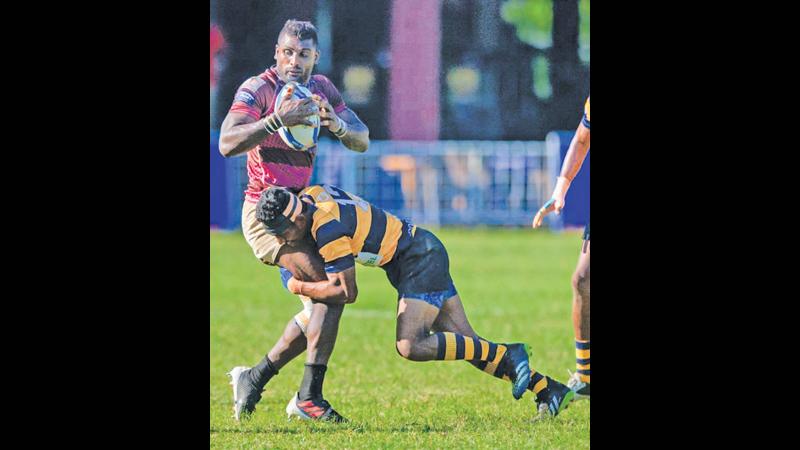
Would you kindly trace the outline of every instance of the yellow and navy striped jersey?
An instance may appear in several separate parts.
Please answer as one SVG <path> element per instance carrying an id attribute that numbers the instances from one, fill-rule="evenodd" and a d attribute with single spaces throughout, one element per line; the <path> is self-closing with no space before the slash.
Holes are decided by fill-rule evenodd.
<path id="1" fill-rule="evenodd" d="M 587 101 L 585 103 L 584 110 L 584 114 L 581 122 L 586 128 L 590 129 L 590 97 L 587 97 Z"/>
<path id="2" fill-rule="evenodd" d="M 396 255 L 409 246 L 416 228 L 407 221 L 402 220 L 358 197 L 332 185 L 315 185 L 305 189 L 299 194 L 300 198 L 311 202 L 315 208 L 312 218 L 311 232 L 322 257 L 326 262 L 326 271 L 328 262 L 341 253 L 345 245 L 349 247 L 351 254 L 357 262 L 367 266 L 384 266 Z M 343 260 L 337 267 L 345 265 Z"/>
<path id="3" fill-rule="evenodd" d="M 314 205 L 309 205 L 309 214 L 312 220 L 311 231 L 312 237 L 316 244 L 318 251 L 324 262 L 325 270 L 328 273 L 337 273 L 354 266 L 354 258 L 351 251 L 350 238 L 348 238 L 345 228 L 329 213 L 323 209 L 316 208 Z"/>

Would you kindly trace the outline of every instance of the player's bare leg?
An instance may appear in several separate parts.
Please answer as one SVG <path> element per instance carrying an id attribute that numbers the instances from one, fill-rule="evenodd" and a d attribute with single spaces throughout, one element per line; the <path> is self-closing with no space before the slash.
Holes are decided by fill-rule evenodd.
<path id="1" fill-rule="evenodd" d="M 346 420 L 334 410 L 324 398 L 322 390 L 328 361 L 333 351 L 338 331 L 339 323 L 344 306 L 312 301 L 310 317 L 305 332 L 307 354 L 303 379 L 299 391 L 286 407 L 287 414 L 306 419 L 341 421 Z M 313 282 L 326 280 L 323 263 L 315 248 L 310 246 L 305 248 L 295 246 L 292 259 L 282 266 L 290 270 L 294 276 L 302 281 L 309 281 Z"/>
<path id="2" fill-rule="evenodd" d="M 518 400 L 526 390 L 530 376 L 527 353 L 524 344 L 503 345 L 486 340 L 477 336 L 466 318 L 458 294 L 444 301 L 442 310 L 422 300 L 403 298 L 399 301 L 397 320 L 397 338 L 396 347 L 399 354 L 407 359 L 415 361 L 444 360 L 465 360 L 480 364 L 494 371 L 499 367 L 503 367 L 515 380 L 521 380 L 513 384 L 512 393 Z M 434 324 L 442 314 L 444 308 L 444 317 L 438 323 L 453 322 L 457 328 L 467 333 L 441 331 L 431 334 Z"/>
<path id="3" fill-rule="evenodd" d="M 435 360 L 438 352 L 438 340 L 429 333 L 436 318 L 439 313 L 439 309 L 421 300 L 401 298 L 398 303 L 396 330 L 396 351 L 404 358 L 414 361 L 424 361 Z"/>
<path id="4" fill-rule="evenodd" d="M 339 320 L 343 311 L 343 305 L 329 305 L 314 302 L 305 335 L 294 319 L 288 323 L 282 336 L 260 363 L 252 368 L 236 367 L 230 373 L 234 390 L 234 415 L 238 421 L 243 414 L 248 415 L 255 410 L 255 405 L 260 399 L 265 385 L 284 365 L 307 349 L 308 351 L 306 368 L 300 391 L 304 397 L 322 399 L 322 386 L 327 363 L 332 352 L 338 331 Z M 294 249 L 284 246 L 278 254 L 277 260 L 278 264 L 290 270 L 294 276 L 303 281 L 321 281 L 327 279 L 320 256 L 314 251 L 303 251 L 308 249 Z"/>
<path id="5" fill-rule="evenodd" d="M 338 327 L 344 305 L 330 305 L 325 303 L 312 301 L 312 310 L 308 324 L 305 331 L 305 337 L 307 345 L 307 355 L 306 360 L 307 364 L 327 364 L 333 350 L 338 332 Z M 322 281 L 327 279 L 322 261 L 315 249 L 311 248 L 300 248 L 296 247 L 290 251 L 285 245 L 279 253 L 278 261 L 280 265 L 288 269 L 294 276 L 302 281 Z M 285 253 L 283 249 L 288 249 Z M 294 332 L 294 336 L 299 336 Z"/>
<path id="6" fill-rule="evenodd" d="M 304 352 L 307 346 L 307 341 L 303 331 L 293 318 L 287 324 L 282 335 L 269 352 L 267 356 L 275 368 L 279 370 L 290 361 Z"/>
<path id="7" fill-rule="evenodd" d="M 577 266 L 572 277 L 573 304 L 572 313 L 573 325 L 576 339 L 581 340 L 590 340 L 590 316 L 589 312 L 590 308 L 590 241 L 584 241 L 582 247 Z"/>
<path id="8" fill-rule="evenodd" d="M 457 295 L 452 297 L 444 302 L 434 323 L 433 327 L 435 331 L 449 331 L 459 333 L 467 336 L 480 338 L 472 327 L 467 317 L 459 296 Z"/>
<path id="9" fill-rule="evenodd" d="M 531 367 L 530 378 L 526 388 L 536 394 L 536 401 L 540 412 L 552 415 L 556 415 L 567 407 L 572 397 L 569 388 L 557 381 L 536 371 Z M 468 319 L 459 296 L 454 296 L 444 302 L 438 316 L 433 325 L 433 331 L 448 331 L 476 338 L 481 339 L 475 332 Z M 479 361 L 468 361 L 475 367 L 498 378 L 511 381 L 510 373 L 507 372 L 507 366 L 501 365 L 492 365 Z M 521 346 L 521 344 L 509 344 L 508 347 Z"/>
<path id="10" fill-rule="evenodd" d="M 576 399 L 589 398 L 590 392 L 590 261 L 590 240 L 584 240 L 578 262 L 571 281 L 573 294 L 572 317 L 576 343 L 576 372 L 572 375 L 568 384 L 576 393 Z"/>
<path id="11" fill-rule="evenodd" d="M 328 304 L 320 302 L 313 302 L 312 311 L 309 323 L 306 331 L 307 347 L 306 364 L 316 364 L 327 365 L 329 359 L 333 351 L 338 333 L 339 322 L 345 305 Z"/>

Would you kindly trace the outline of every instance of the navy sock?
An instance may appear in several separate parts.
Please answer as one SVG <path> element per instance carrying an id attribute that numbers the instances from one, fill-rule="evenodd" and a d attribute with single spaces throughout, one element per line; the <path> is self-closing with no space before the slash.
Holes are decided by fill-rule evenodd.
<path id="1" fill-rule="evenodd" d="M 276 369 L 271 361 L 270 361 L 266 355 L 258 365 L 254 366 L 250 372 L 251 382 L 260 389 L 262 389 L 272 377 L 278 374 L 278 369 Z"/>
<path id="2" fill-rule="evenodd" d="M 298 395 L 299 400 L 303 401 L 312 400 L 323 400 L 322 389 L 325 373 L 328 366 L 321 364 L 310 364 L 306 363 L 305 368 L 304 375 Z"/>

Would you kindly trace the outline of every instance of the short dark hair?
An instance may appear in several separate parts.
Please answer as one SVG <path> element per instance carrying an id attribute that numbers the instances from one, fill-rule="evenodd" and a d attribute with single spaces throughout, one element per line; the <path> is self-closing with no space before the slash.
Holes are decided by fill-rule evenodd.
<path id="1" fill-rule="evenodd" d="M 295 36 L 300 40 L 312 39 L 315 46 L 318 46 L 317 29 L 310 21 L 300 21 L 293 19 L 289 19 L 284 25 L 278 36 L 279 41 L 282 35 L 287 34 L 291 36 Z"/>
<path id="2" fill-rule="evenodd" d="M 288 204 L 293 201 L 291 210 L 295 212 L 298 202 L 300 207 L 298 215 L 307 212 L 307 205 L 287 189 L 282 187 L 272 186 L 263 191 L 256 206 L 255 216 L 264 226 L 267 232 L 272 235 L 280 235 L 291 225 L 292 219 L 284 215 Z"/>
<path id="3" fill-rule="evenodd" d="M 262 192 L 256 207 L 256 218 L 263 223 L 270 223 L 281 217 L 290 199 L 289 192 L 283 188 L 275 187 L 271 187 Z"/>

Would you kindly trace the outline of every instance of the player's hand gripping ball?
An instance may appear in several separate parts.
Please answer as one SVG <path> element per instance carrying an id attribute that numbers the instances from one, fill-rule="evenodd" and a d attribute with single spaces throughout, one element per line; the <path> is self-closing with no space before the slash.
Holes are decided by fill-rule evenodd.
<path id="1" fill-rule="evenodd" d="M 320 126 L 320 120 L 319 115 L 315 113 L 306 117 L 314 125 L 310 126 L 302 124 L 279 128 L 278 132 L 283 141 L 290 147 L 299 151 L 305 151 L 317 145 Z M 277 111 L 283 101 L 290 99 L 301 99 L 310 98 L 312 95 L 311 91 L 305 87 L 295 82 L 289 82 L 279 91 L 274 109 Z"/>

